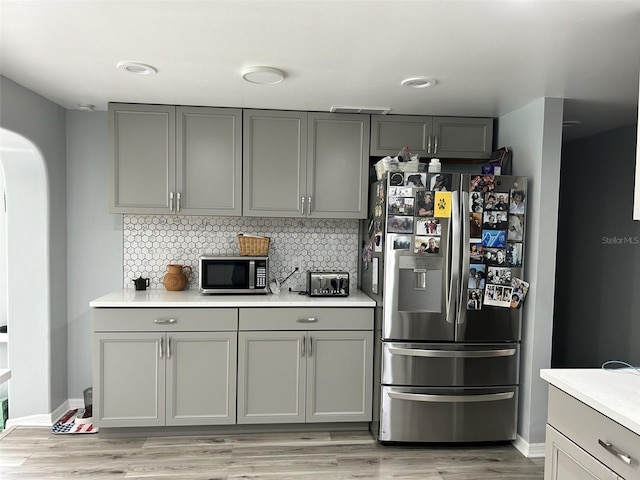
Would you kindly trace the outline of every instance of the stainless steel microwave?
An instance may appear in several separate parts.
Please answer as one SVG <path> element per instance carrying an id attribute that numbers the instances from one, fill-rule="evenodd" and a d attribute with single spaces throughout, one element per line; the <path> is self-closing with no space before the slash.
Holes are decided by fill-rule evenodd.
<path id="1" fill-rule="evenodd" d="M 269 262 L 269 257 L 201 255 L 199 263 L 199 289 L 201 293 L 210 294 L 268 294 Z"/>

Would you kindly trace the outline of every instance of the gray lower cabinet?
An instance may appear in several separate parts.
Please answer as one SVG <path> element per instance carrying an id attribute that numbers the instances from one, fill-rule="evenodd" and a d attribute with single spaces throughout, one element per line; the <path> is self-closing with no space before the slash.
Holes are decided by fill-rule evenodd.
<path id="1" fill-rule="evenodd" d="M 577 445 L 553 428 L 547 425 L 546 430 L 546 456 L 548 465 L 546 467 L 545 480 L 618 480 L 622 478 L 597 460 Z"/>
<path id="2" fill-rule="evenodd" d="M 609 480 L 640 479 L 640 436 L 570 395 L 550 384 L 549 395 L 548 421 L 546 432 L 545 480 L 585 480 L 590 479 Z"/>
<path id="3" fill-rule="evenodd" d="M 488 159 L 492 151 L 493 133 L 493 118 L 452 117 L 409 116 L 401 115 L 371 115 L 371 133 L 370 156 L 395 156 L 403 147 L 408 146 L 412 153 L 416 153 L 423 157 L 455 158 L 462 159 Z"/>
<path id="4" fill-rule="evenodd" d="M 372 419 L 373 311 L 367 308 L 241 308 L 239 314 L 238 361 L 238 424 L 324 422 L 366 422 Z"/>
<path id="5" fill-rule="evenodd" d="M 369 115 L 355 115 L 286 111 L 244 110 L 243 131 L 243 216 L 307 217 L 314 218 L 365 218 L 367 209 L 368 153 L 370 119 Z"/>
<path id="6" fill-rule="evenodd" d="M 115 308 L 111 309 L 94 309 L 94 358 L 93 365 L 94 411 L 95 423 L 100 427 L 118 427 L 234 424 L 236 420 L 237 324 L 237 309 L 179 309 Z M 207 328 L 216 328 L 216 323 L 222 331 L 203 331 Z"/>
<path id="7" fill-rule="evenodd" d="M 371 421 L 372 416 L 372 332 L 355 331 L 260 331 L 258 332 L 239 332 L 238 424 Z"/>
<path id="8" fill-rule="evenodd" d="M 242 185 L 241 125 L 242 119 L 241 110 L 237 109 L 198 107 L 178 107 L 166 105 L 142 105 L 109 103 L 109 128 L 113 162 L 112 173 L 112 198 L 110 208 L 111 213 L 149 214 L 241 215 Z"/>

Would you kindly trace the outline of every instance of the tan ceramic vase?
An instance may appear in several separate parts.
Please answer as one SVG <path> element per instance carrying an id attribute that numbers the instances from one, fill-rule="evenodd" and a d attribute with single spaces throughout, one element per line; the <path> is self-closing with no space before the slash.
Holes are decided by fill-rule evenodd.
<path id="1" fill-rule="evenodd" d="M 188 277 L 192 272 L 192 268 L 189 266 L 185 266 L 177 264 L 169 264 L 167 267 L 168 271 L 163 278 L 162 282 L 166 289 L 170 291 L 180 291 L 185 287 L 188 281 Z M 185 270 L 189 271 L 186 275 L 182 272 Z"/>

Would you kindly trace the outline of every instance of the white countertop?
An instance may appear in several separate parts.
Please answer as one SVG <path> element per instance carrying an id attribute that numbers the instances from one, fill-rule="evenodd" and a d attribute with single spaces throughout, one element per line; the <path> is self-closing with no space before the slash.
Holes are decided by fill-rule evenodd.
<path id="1" fill-rule="evenodd" d="M 88 304 L 92 307 L 210 307 L 375 307 L 376 302 L 364 293 L 358 290 L 351 292 L 348 297 L 311 297 L 292 292 L 284 291 L 278 294 L 254 295 L 207 295 L 201 294 L 196 290 L 168 291 L 163 288 L 138 291 L 132 288 L 117 290 L 93 300 Z"/>
<path id="2" fill-rule="evenodd" d="M 558 388 L 639 435 L 640 435 L 640 371 L 628 368 L 620 369 L 542 369 L 540 374 L 541 378 Z"/>

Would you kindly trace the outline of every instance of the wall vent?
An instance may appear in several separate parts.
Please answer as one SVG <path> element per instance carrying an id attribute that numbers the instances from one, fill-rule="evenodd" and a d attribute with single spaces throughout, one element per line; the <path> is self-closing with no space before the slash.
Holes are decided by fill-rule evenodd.
<path id="1" fill-rule="evenodd" d="M 350 113 L 373 114 L 386 114 L 392 109 L 389 107 L 359 107 L 337 106 L 332 106 L 330 110 L 331 113 Z"/>

